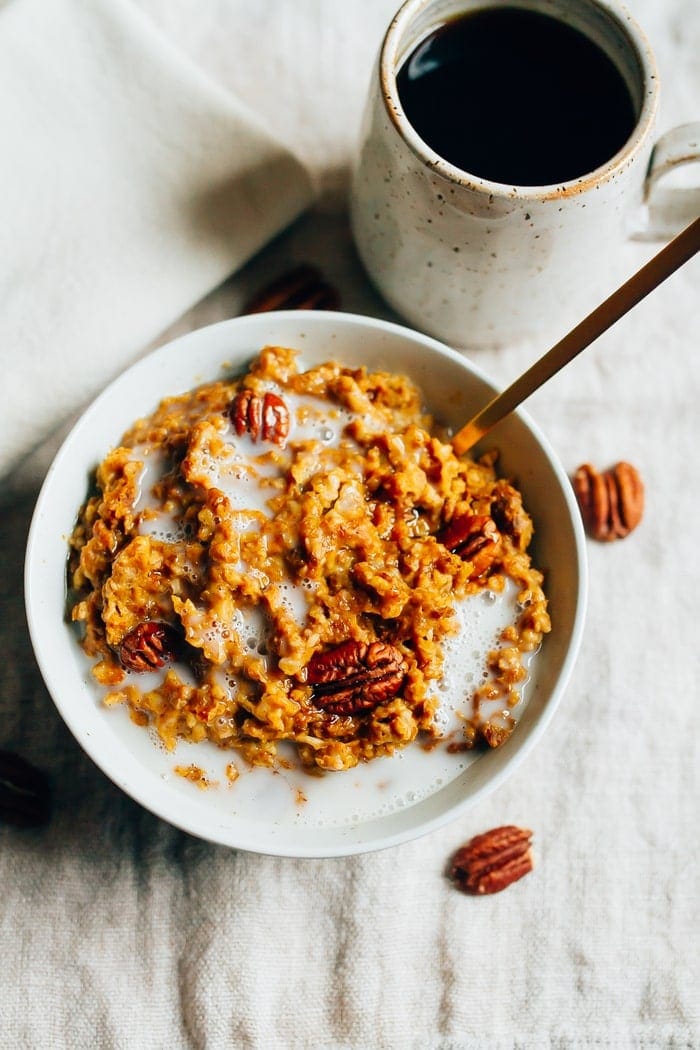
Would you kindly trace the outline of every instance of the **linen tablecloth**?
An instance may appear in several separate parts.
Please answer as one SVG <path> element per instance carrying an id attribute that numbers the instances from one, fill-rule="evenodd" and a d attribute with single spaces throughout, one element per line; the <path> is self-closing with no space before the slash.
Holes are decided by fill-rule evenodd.
<path id="1" fill-rule="evenodd" d="M 448 826 L 416 842 L 352 859 L 299 861 L 251 855 L 208 844 L 171 828 L 120 793 L 79 749 L 53 708 L 32 658 L 23 613 L 22 560 L 28 522 L 51 444 L 6 483 L 2 517 L 0 745 L 23 753 L 51 776 L 55 811 L 48 828 L 27 832 L 0 826 L 0 1042 L 9 1048 L 334 1048 L 675 1048 L 700 1047 L 699 687 L 697 522 L 700 516 L 698 313 L 699 264 L 696 259 L 532 398 L 526 407 L 556 448 L 567 472 L 588 460 L 602 467 L 626 458 L 638 466 L 647 485 L 647 508 L 641 527 L 619 544 L 589 544 L 590 601 L 582 651 L 562 705 L 542 741 L 504 786 Z M 345 207 L 347 177 L 369 72 L 394 0 L 262 0 L 201 4 L 194 0 L 138 0 L 143 14 L 214 81 L 242 101 L 312 171 L 319 203 L 156 340 L 238 313 L 249 292 L 297 262 L 315 262 L 340 290 L 344 309 L 392 317 L 370 288 L 353 251 Z M 659 130 L 697 118 L 700 99 L 700 18 L 695 0 L 637 0 L 629 5 L 652 39 L 664 86 Z M 477 900 L 458 893 L 444 875 L 449 856 L 468 837 L 504 822 L 533 828 L 536 870 L 501 894 Z M 546 348 L 526 343 L 473 356 L 500 384 L 509 381 Z M 631 273 L 655 248 L 632 242 L 621 248 L 619 266 Z"/>

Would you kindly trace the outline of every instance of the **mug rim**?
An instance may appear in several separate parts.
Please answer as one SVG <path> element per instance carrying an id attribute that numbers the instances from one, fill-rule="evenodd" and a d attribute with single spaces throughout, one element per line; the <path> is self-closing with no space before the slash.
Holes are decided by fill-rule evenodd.
<path id="1" fill-rule="evenodd" d="M 397 132 L 424 165 L 437 175 L 476 193 L 514 200 L 553 200 L 575 196 L 610 180 L 623 171 L 642 149 L 654 125 L 659 101 L 659 75 L 655 57 L 646 35 L 625 6 L 612 0 L 577 0 L 599 10 L 615 21 L 633 49 L 642 74 L 642 94 L 641 107 L 632 134 L 619 150 L 605 163 L 577 178 L 559 183 L 536 186 L 522 186 L 488 180 L 468 172 L 451 163 L 430 147 L 414 128 L 407 116 L 400 100 L 397 84 L 397 55 L 400 39 L 407 26 L 432 0 L 404 0 L 387 29 L 379 53 L 379 78 L 385 109 Z M 527 9 L 532 6 L 531 0 L 512 0 L 509 5 Z M 490 0 L 482 0 L 479 8 L 495 6 Z"/>

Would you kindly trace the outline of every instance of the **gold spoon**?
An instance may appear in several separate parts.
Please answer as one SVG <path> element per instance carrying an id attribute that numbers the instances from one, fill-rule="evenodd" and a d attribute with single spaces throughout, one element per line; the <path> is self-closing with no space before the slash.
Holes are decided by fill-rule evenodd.
<path id="1" fill-rule="evenodd" d="M 490 401 L 452 437 L 452 444 L 458 456 L 465 453 L 493 427 L 611 326 L 656 287 L 700 250 L 700 218 L 698 218 L 579 323 L 505 390 Z"/>

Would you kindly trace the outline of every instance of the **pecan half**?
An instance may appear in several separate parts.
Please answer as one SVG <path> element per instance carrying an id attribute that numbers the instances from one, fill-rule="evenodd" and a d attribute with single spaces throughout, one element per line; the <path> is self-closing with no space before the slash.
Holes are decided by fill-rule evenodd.
<path id="1" fill-rule="evenodd" d="M 634 466 L 622 460 L 606 471 L 599 472 L 588 463 L 581 465 L 573 476 L 573 485 L 587 532 L 595 539 L 601 541 L 610 541 L 626 537 L 641 521 L 644 508 L 644 487 L 640 474 Z"/>
<path id="2" fill-rule="evenodd" d="M 437 533 L 436 539 L 463 560 L 472 562 L 473 568 L 469 578 L 474 581 L 486 574 L 493 563 L 496 547 L 501 537 L 493 518 L 483 515 L 460 514 L 456 516 Z"/>
<path id="3" fill-rule="evenodd" d="M 526 550 L 529 545 L 533 532 L 532 522 L 522 503 L 522 496 L 512 485 L 504 481 L 499 481 L 494 487 L 492 500 L 490 508 L 490 514 L 500 532 L 511 536 L 514 543 L 520 550 Z"/>
<path id="4" fill-rule="evenodd" d="M 144 621 L 138 625 L 123 638 L 118 648 L 118 654 L 121 665 L 126 670 L 141 673 L 158 669 L 176 658 L 181 648 L 182 640 L 176 629 L 169 624 L 157 621 Z"/>
<path id="5" fill-rule="evenodd" d="M 260 396 L 249 389 L 243 389 L 236 394 L 229 406 L 228 413 L 235 430 L 239 436 L 245 433 L 249 434 L 253 441 L 263 440 L 283 446 L 289 433 L 290 425 L 290 415 L 287 405 L 281 397 L 269 391 Z"/>
<path id="6" fill-rule="evenodd" d="M 244 306 L 242 313 L 254 313 L 285 309 L 311 309 L 328 310 L 337 309 L 340 303 L 339 292 L 324 280 L 319 270 L 311 265 L 303 264 L 279 277 L 256 293 Z"/>
<path id="7" fill-rule="evenodd" d="M 531 846 L 532 831 L 509 825 L 498 827 L 474 837 L 454 854 L 451 865 L 450 875 L 460 889 L 466 893 L 480 895 L 498 892 L 522 877 L 533 869 Z"/>
<path id="8" fill-rule="evenodd" d="M 332 714 L 341 715 L 352 715 L 372 709 L 396 695 L 401 688 L 407 671 L 407 663 L 400 651 L 389 643 L 376 641 L 371 643 L 349 640 L 327 651 L 313 655 L 307 669 L 307 681 L 313 688 L 313 700 L 318 707 Z"/>
<path id="9" fill-rule="evenodd" d="M 10 751 L 0 750 L 0 821 L 19 827 L 31 827 L 40 826 L 48 822 L 50 814 L 50 789 L 48 779 L 45 774 L 20 756 Z"/>

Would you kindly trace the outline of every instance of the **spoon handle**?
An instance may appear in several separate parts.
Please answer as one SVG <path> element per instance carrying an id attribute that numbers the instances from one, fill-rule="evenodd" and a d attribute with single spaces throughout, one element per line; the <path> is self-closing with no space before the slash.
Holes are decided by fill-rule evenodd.
<path id="1" fill-rule="evenodd" d="M 452 444 L 458 456 L 465 453 L 488 431 L 591 343 L 676 270 L 700 250 L 700 219 L 699 217 L 589 314 L 505 390 L 494 398 L 454 435 Z"/>

